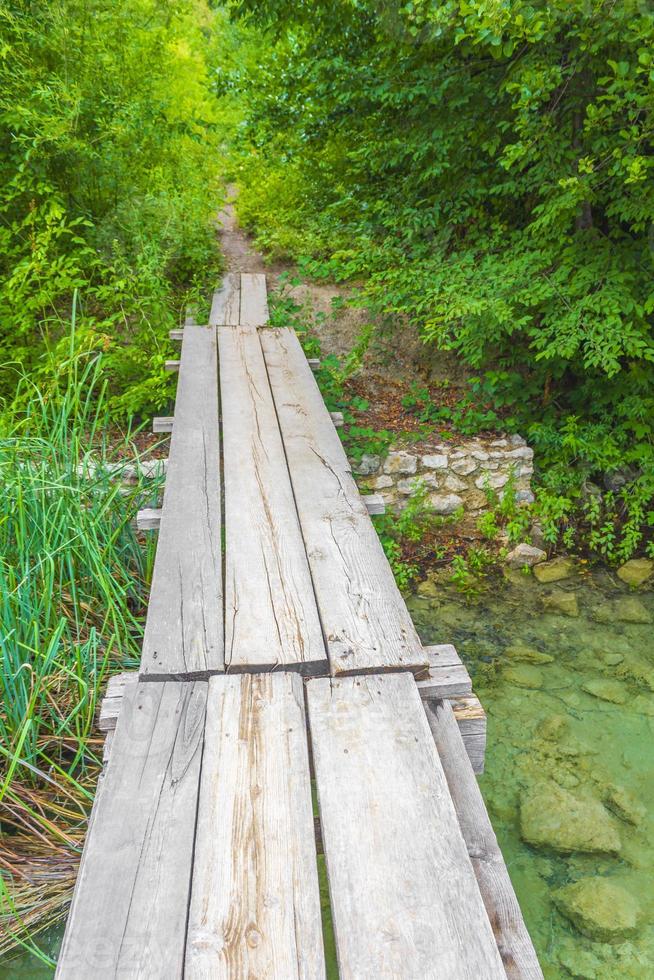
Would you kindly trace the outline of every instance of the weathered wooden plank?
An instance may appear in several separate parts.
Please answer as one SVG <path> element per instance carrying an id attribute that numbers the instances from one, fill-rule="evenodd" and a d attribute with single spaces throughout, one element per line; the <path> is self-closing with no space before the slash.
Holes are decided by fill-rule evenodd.
<path id="1" fill-rule="evenodd" d="M 476 780 L 468 759 L 451 706 L 447 701 L 423 701 L 426 715 L 439 755 L 460 826 L 507 975 L 512 980 L 541 980 L 542 973 L 516 897 L 509 876 Z"/>
<path id="2" fill-rule="evenodd" d="M 308 672 L 327 672 L 327 658 L 309 568 L 259 339 L 255 329 L 218 328 L 223 431 L 226 548 L 225 565 L 225 658 L 228 669 L 270 669 L 284 665 Z"/>
<path id="3" fill-rule="evenodd" d="M 162 682 L 127 685 L 107 769 L 98 789 L 56 974 L 61 979 L 129 977 L 154 978 L 182 976 L 207 690 L 207 683 Z"/>
<path id="4" fill-rule="evenodd" d="M 214 292 L 209 321 L 210 326 L 224 325 L 235 325 L 239 324 L 240 304 L 240 275 L 236 273 L 229 273 L 224 276 L 221 286 Z"/>
<path id="5" fill-rule="evenodd" d="M 309 724 L 339 966 L 341 977 L 372 978 L 386 977 L 437 978 L 504 978 L 504 972 L 413 677 L 406 673 L 310 680 L 307 685 Z"/>
<path id="6" fill-rule="evenodd" d="M 404 669 L 420 672 L 428 670 L 428 658 L 425 654 L 354 480 L 345 453 L 295 333 L 287 329 L 267 329 L 259 332 L 265 356 L 320 613 L 328 647 L 331 671 L 335 676 L 354 672 Z"/>
<path id="7" fill-rule="evenodd" d="M 297 673 L 280 673 L 214 677 L 210 683 L 189 924 L 185 977 L 239 979 L 249 977 L 317 980 L 325 975 L 302 680 Z"/>
<path id="8" fill-rule="evenodd" d="M 369 515 L 383 515 L 386 511 L 385 501 L 381 494 L 367 494 L 362 495 L 362 499 Z"/>
<path id="9" fill-rule="evenodd" d="M 344 417 L 342 412 L 337 411 L 333 411 L 329 413 L 335 427 L 342 427 L 344 424 Z"/>
<path id="10" fill-rule="evenodd" d="M 146 531 L 159 530 L 161 524 L 162 508 L 145 508 L 137 511 L 136 524 L 137 530 Z"/>
<path id="11" fill-rule="evenodd" d="M 154 417 L 153 420 L 152 429 L 153 433 L 165 433 L 172 432 L 174 421 L 174 416 L 169 416 L 167 417 Z"/>
<path id="12" fill-rule="evenodd" d="M 221 525 L 216 337 L 214 328 L 190 325 L 185 328 L 175 410 L 175 425 L 171 438 L 161 522 L 146 625 L 140 673 L 143 678 L 198 677 L 224 669 L 223 647 Z"/>
<path id="13" fill-rule="evenodd" d="M 179 371 L 181 362 L 177 358 L 172 360 L 166 360 L 164 366 L 165 370 L 170 373 L 174 373 Z"/>
<path id="14" fill-rule="evenodd" d="M 176 341 L 183 341 L 183 327 L 181 328 L 174 328 L 169 331 L 169 339 Z"/>
<path id="15" fill-rule="evenodd" d="M 266 278 L 265 274 L 241 274 L 240 324 L 257 327 L 267 324 L 269 318 L 267 297 Z"/>
<path id="16" fill-rule="evenodd" d="M 443 645 L 428 646 L 424 648 L 429 660 L 429 673 L 425 679 L 418 681 L 418 688 L 422 698 L 437 698 L 463 696 L 472 693 L 472 684 L 469 674 L 454 647 L 448 643 Z"/>

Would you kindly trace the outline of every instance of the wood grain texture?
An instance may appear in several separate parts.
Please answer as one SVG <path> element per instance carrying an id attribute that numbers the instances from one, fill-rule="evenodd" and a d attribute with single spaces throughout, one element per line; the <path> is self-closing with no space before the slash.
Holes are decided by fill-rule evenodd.
<path id="1" fill-rule="evenodd" d="M 327 658 L 306 554 L 257 330 L 225 327 L 218 330 L 222 406 L 225 498 L 225 659 L 228 670 L 267 669 L 284 665 L 308 672 L 327 672 Z"/>
<path id="2" fill-rule="evenodd" d="M 126 686 L 106 772 L 98 789 L 57 970 L 59 980 L 126 977 L 155 978 L 182 976 L 207 691 L 207 682 L 140 683 Z"/>
<path id="3" fill-rule="evenodd" d="M 280 672 L 269 674 L 212 677 L 210 684 L 185 974 L 186 978 L 267 978 L 317 980 L 325 976 L 320 907 L 302 683 L 299 674 Z"/>
<path id="4" fill-rule="evenodd" d="M 404 673 L 342 678 L 311 679 L 307 684 L 308 715 L 340 973 L 342 978 L 462 978 L 494 980 L 505 975 L 413 676 Z"/>
<path id="5" fill-rule="evenodd" d="M 215 328 L 189 325 L 185 327 L 175 411 L 175 425 L 172 433 L 158 543 L 145 631 L 140 671 L 142 678 L 154 679 L 201 677 L 224 669 L 223 638 L 220 480 L 217 359 Z"/>
<path id="6" fill-rule="evenodd" d="M 152 428 L 153 433 L 167 433 L 172 432 L 174 421 L 174 416 L 168 416 L 164 417 L 153 417 Z"/>
<path id="7" fill-rule="evenodd" d="M 241 278 L 240 325 L 259 327 L 267 324 L 269 317 L 265 274 L 248 274 L 242 273 Z"/>
<path id="8" fill-rule="evenodd" d="M 428 667 L 428 661 L 351 473 L 345 453 L 295 333 L 287 329 L 267 329 L 259 332 L 288 461 L 297 507 L 329 653 L 331 673 L 337 675 L 365 671 L 405 669 L 423 673 Z"/>
<path id="9" fill-rule="evenodd" d="M 507 975 L 512 980 L 542 980 L 542 973 L 516 897 L 510 879 L 508 872 L 458 729 L 451 706 L 447 701 L 437 702 L 424 702 L 424 709 L 440 758 L 460 826 Z"/>
<path id="10" fill-rule="evenodd" d="M 162 508 L 145 508 L 137 511 L 136 522 L 136 528 L 140 531 L 151 531 L 160 529 L 162 513 Z"/>
<path id="11" fill-rule="evenodd" d="M 235 325 L 239 324 L 240 306 L 240 275 L 236 273 L 228 273 L 224 276 L 221 286 L 214 292 L 209 320 L 211 326 L 224 325 Z"/>

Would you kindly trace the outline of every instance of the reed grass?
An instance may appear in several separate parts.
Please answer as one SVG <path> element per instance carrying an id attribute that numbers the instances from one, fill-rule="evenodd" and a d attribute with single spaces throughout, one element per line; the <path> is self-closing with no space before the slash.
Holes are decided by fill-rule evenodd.
<path id="1" fill-rule="evenodd" d="M 127 432 L 117 438 L 108 413 L 100 359 L 72 356 L 58 380 L 48 391 L 39 391 L 26 376 L 19 380 L 15 400 L 0 416 L 0 950 L 0 954 L 22 945 L 44 960 L 34 936 L 64 915 L 72 890 L 100 763 L 102 742 L 94 726 L 99 702 L 109 673 L 135 666 L 139 658 L 147 592 L 154 556 L 154 542 L 137 535 L 131 523 L 139 506 L 156 504 L 161 482 L 137 476 L 134 485 L 123 485 L 115 468 L 134 463 L 133 433 Z"/>

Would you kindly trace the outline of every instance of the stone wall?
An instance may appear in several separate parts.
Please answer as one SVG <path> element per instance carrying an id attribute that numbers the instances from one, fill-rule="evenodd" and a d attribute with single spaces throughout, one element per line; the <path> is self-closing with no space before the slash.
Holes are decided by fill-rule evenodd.
<path id="1" fill-rule="evenodd" d="M 532 503 L 531 478 L 533 471 L 533 451 L 519 435 L 489 440 L 475 438 L 452 445 L 439 443 L 416 450 L 411 447 L 393 446 L 385 458 L 365 454 L 354 470 L 360 482 L 368 489 L 382 494 L 387 507 L 401 510 L 418 485 L 423 484 L 428 490 L 428 500 L 438 514 L 448 515 L 463 507 L 465 511 L 480 512 L 489 506 L 483 489 L 488 486 L 497 492 L 500 497 L 512 471 L 517 500 L 526 503 Z"/>

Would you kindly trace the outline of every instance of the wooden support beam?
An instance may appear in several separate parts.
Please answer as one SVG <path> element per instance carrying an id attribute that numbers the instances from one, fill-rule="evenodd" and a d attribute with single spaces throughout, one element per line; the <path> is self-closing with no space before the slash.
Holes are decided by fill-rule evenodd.
<path id="1" fill-rule="evenodd" d="M 210 680 L 189 921 L 184 976 L 188 978 L 278 978 L 284 980 L 324 980 L 325 972 L 302 677 L 298 674 L 280 671 L 266 674 L 217 676 Z"/>
<path id="2" fill-rule="evenodd" d="M 403 673 L 308 680 L 306 686 L 309 726 L 340 976 L 361 978 L 400 977 L 433 980 L 444 977 L 501 980 L 504 970 L 447 787 L 446 780 L 412 675 Z"/>
<path id="3" fill-rule="evenodd" d="M 157 417 L 153 418 L 152 429 L 153 433 L 169 433 L 173 431 L 174 416 L 168 417 Z"/>
<path id="4" fill-rule="evenodd" d="M 427 700 L 423 705 L 434 740 L 461 831 L 469 854 L 488 917 L 493 926 L 496 942 L 509 980 L 542 980 L 543 975 L 528 932 L 498 843 L 449 702 Z"/>
<path id="5" fill-rule="evenodd" d="M 143 531 L 158 530 L 161 524 L 162 508 L 145 508 L 138 511 L 136 521 L 137 530 Z"/>
<path id="6" fill-rule="evenodd" d="M 316 371 L 320 368 L 321 360 L 318 358 L 308 358 L 307 361 L 312 371 Z"/>
<path id="7" fill-rule="evenodd" d="M 183 328 L 174 328 L 169 331 L 169 339 L 176 341 L 182 341 L 184 332 Z"/>
<path id="8" fill-rule="evenodd" d="M 386 510 L 386 506 L 382 494 L 368 494 L 366 495 L 362 495 L 362 499 L 365 505 L 369 515 L 383 515 Z"/>
<path id="9" fill-rule="evenodd" d="M 427 677 L 418 681 L 418 689 L 422 699 L 441 699 L 445 697 L 455 697 L 469 695 L 472 691 L 472 681 L 454 646 L 450 644 L 427 646 L 423 648 L 429 659 L 429 671 Z"/>
<path id="10" fill-rule="evenodd" d="M 170 373 L 174 373 L 179 371 L 180 367 L 180 360 L 166 360 L 164 366 L 166 371 Z"/>
<path id="11" fill-rule="evenodd" d="M 343 413 L 338 411 L 330 412 L 333 424 L 337 427 L 342 427 L 344 424 L 344 420 Z"/>

